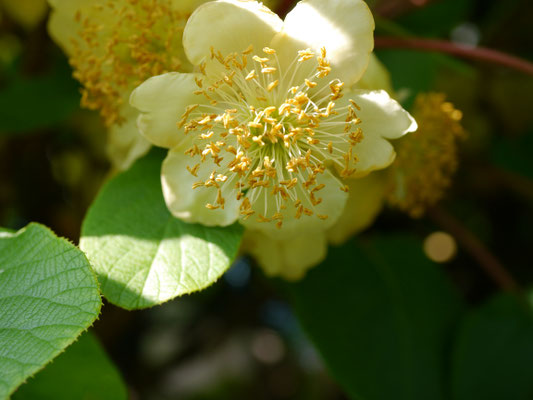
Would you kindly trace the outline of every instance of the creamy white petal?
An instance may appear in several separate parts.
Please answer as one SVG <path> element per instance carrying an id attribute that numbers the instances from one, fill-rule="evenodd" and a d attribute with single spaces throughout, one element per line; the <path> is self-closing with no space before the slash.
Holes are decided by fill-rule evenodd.
<path id="1" fill-rule="evenodd" d="M 371 13 L 365 2 L 361 0 L 303 0 L 298 3 L 285 19 L 283 34 L 293 39 L 297 43 L 302 43 L 318 52 L 324 46 L 327 51 L 327 56 L 333 68 L 332 75 L 341 79 L 350 88 L 363 74 L 369 62 L 369 56 L 373 48 L 373 41 L 374 21 Z"/>
<path id="2" fill-rule="evenodd" d="M 327 252 L 327 243 L 325 235 L 322 231 L 306 232 L 301 232 L 293 237 L 282 240 L 278 240 L 270 237 L 260 232 L 247 230 L 244 237 L 242 247 L 243 251 L 253 256 L 267 276 L 278 276 L 290 280 L 298 280 L 302 278 L 309 269 L 323 261 Z"/>
<path id="3" fill-rule="evenodd" d="M 197 8 L 188 21 L 183 34 L 183 43 L 187 57 L 193 64 L 198 65 L 207 60 L 211 53 L 211 47 L 220 52 L 225 56 L 234 52 L 240 53 L 253 44 L 255 53 L 261 52 L 262 48 L 268 45 L 274 35 L 282 29 L 283 21 L 262 4 L 254 1 L 232 0 L 220 0 L 207 3 Z"/>
<path id="4" fill-rule="evenodd" d="M 52 10 L 48 22 L 48 30 L 51 37 L 67 54 L 71 55 L 74 49 L 73 40 L 80 41 L 79 33 L 82 25 L 77 21 L 75 17 L 78 12 L 82 12 L 84 16 L 89 17 L 95 13 L 93 6 L 102 2 L 98 0 L 48 0 Z M 109 21 L 102 21 L 104 27 L 108 25 Z"/>
<path id="5" fill-rule="evenodd" d="M 120 112 L 126 120 L 120 125 L 114 125 L 109 129 L 106 147 L 106 152 L 114 167 L 120 170 L 126 170 L 139 158 L 146 154 L 152 145 L 139 133 L 136 120 L 138 115 L 138 111 L 128 105 Z"/>
<path id="6" fill-rule="evenodd" d="M 295 186 L 295 198 L 301 200 L 302 206 L 315 212 L 312 216 L 303 215 L 299 218 L 295 218 L 296 210 L 290 203 L 285 210 L 280 211 L 284 217 L 281 230 L 277 228 L 275 222 L 259 222 L 258 214 L 265 216 L 271 216 L 278 210 L 276 201 L 281 200 L 272 194 L 272 188 L 250 189 L 247 194 L 248 198 L 252 199 L 252 209 L 256 213 L 245 220 L 241 220 L 242 224 L 248 228 L 259 231 L 273 238 L 283 239 L 292 237 L 306 231 L 325 230 L 335 223 L 341 214 L 347 199 L 347 194 L 340 189 L 344 185 L 328 170 L 316 177 L 317 184 L 324 184 L 325 188 L 315 193 L 317 199 L 322 198 L 321 203 L 315 206 L 311 203 L 307 191 L 299 184 Z M 327 219 L 321 219 L 317 215 L 327 215 Z"/>
<path id="7" fill-rule="evenodd" d="M 380 136 L 390 139 L 396 139 L 401 137 L 408 132 L 414 132 L 417 128 L 417 124 L 413 117 L 395 100 L 384 90 L 368 91 L 361 90 L 346 94 L 345 96 L 353 99 L 362 109 L 357 113 L 363 121 L 361 126 L 364 131 L 379 132 Z"/>
<path id="8" fill-rule="evenodd" d="M 205 204 L 216 204 L 217 189 L 213 187 L 201 187 L 194 189 L 192 187 L 194 183 L 200 181 L 200 178 L 193 176 L 187 169 L 187 165 L 192 169 L 197 161 L 189 156 L 184 154 L 188 147 L 185 142 L 180 145 L 171 149 L 163 163 L 161 176 L 163 193 L 168 208 L 173 215 L 187 222 L 198 223 L 208 226 L 226 226 L 235 222 L 239 214 L 239 205 L 236 199 L 236 194 L 233 182 L 227 182 L 222 186 L 222 194 L 225 200 L 224 209 L 209 210 Z M 198 176 L 207 176 L 218 167 L 209 158 L 199 166 Z"/>
<path id="9" fill-rule="evenodd" d="M 351 98 L 361 109 L 355 112 L 362 122 L 355 127 L 362 129 L 364 139 L 353 147 L 353 153 L 357 158 L 357 162 L 350 166 L 355 168 L 357 172 L 350 177 L 358 178 L 367 174 L 372 171 L 385 168 L 391 164 L 395 158 L 394 148 L 387 139 L 396 139 L 401 137 L 406 133 L 415 131 L 417 127 L 416 121 L 398 102 L 393 99 L 383 90 L 376 91 L 354 90 L 345 93 L 343 98 L 338 101 L 338 108 L 348 105 Z M 345 152 L 349 145 L 345 144 Z"/>
<path id="10" fill-rule="evenodd" d="M 130 104 L 141 112 L 137 121 L 139 131 L 152 143 L 157 146 L 171 148 L 179 144 L 184 138 L 183 130 L 178 128 L 177 124 L 188 106 L 203 101 L 203 97 L 193 94 L 198 89 L 194 78 L 198 75 L 173 72 L 153 77 L 148 79 L 133 91 L 130 97 Z"/>
<path id="11" fill-rule="evenodd" d="M 371 225 L 384 206 L 386 187 L 386 176 L 381 172 L 373 172 L 367 176 L 359 179 L 350 179 L 346 182 L 349 187 L 349 194 L 347 203 L 343 213 L 334 225 L 328 230 L 327 235 L 329 242 L 335 245 L 339 245 L 343 243 L 353 235 L 365 229 Z"/>
<path id="12" fill-rule="evenodd" d="M 394 92 L 391 79 L 389 72 L 378 58 L 373 54 L 371 54 L 369 64 L 364 74 L 356 84 L 354 89 L 375 90 L 384 90 L 392 95 Z"/>

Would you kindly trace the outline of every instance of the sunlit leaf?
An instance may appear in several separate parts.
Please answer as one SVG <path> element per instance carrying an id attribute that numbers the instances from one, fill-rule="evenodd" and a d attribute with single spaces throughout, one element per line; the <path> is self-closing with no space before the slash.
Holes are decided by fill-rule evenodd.
<path id="1" fill-rule="evenodd" d="M 0 399 L 4 399 L 23 382 L 56 356 L 95 320 L 100 310 L 101 302 L 95 277 L 83 253 L 67 241 L 57 237 L 46 227 L 36 224 L 31 224 L 15 233 L 0 233 Z"/>
<path id="2" fill-rule="evenodd" d="M 115 177 L 105 185 L 89 211 L 82 228 L 81 248 L 85 251 L 98 276 L 103 294 L 109 301 L 126 309 L 132 309 L 149 307 L 182 295 L 203 289 L 216 281 L 228 268 L 236 255 L 242 235 L 242 228 L 236 225 L 225 228 L 211 227 L 185 223 L 175 218 L 169 213 L 162 196 L 160 180 L 161 153 L 156 150 L 139 161 L 129 170 Z"/>

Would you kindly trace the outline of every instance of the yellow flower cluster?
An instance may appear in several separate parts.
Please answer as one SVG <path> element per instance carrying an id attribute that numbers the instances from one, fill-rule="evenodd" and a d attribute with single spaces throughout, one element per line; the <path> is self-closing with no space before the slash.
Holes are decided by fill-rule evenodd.
<path id="1" fill-rule="evenodd" d="M 389 186 L 388 203 L 406 212 L 413 217 L 418 217 L 422 216 L 427 207 L 431 206 L 441 199 L 445 191 L 451 184 L 453 176 L 458 166 L 457 141 L 466 135 L 460 122 L 462 118 L 462 113 L 454 107 L 452 103 L 446 101 L 444 93 L 428 93 L 417 96 L 413 112 L 419 124 L 418 131 L 398 141 L 396 145 L 397 158 L 389 170 Z"/>

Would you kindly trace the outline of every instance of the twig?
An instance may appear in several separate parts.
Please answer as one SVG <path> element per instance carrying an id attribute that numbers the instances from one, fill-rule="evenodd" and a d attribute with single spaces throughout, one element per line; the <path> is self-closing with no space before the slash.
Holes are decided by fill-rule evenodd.
<path id="1" fill-rule="evenodd" d="M 501 263 L 479 239 L 458 220 L 444 210 L 438 207 L 434 207 L 426 211 L 427 215 L 437 224 L 447 231 L 458 241 L 459 245 L 473 257 L 492 280 L 502 289 L 509 292 L 518 293 L 523 292 L 518 284 Z"/>
<path id="2" fill-rule="evenodd" d="M 374 10 L 374 13 L 388 18 L 394 18 L 406 13 L 412 10 L 425 7 L 436 0 L 390 0 L 388 1 L 382 1 L 377 4 Z"/>
<path id="3" fill-rule="evenodd" d="M 402 48 L 426 51 L 446 53 L 460 57 L 490 62 L 508 67 L 533 76 L 533 63 L 523 59 L 498 51 L 481 47 L 473 47 L 456 44 L 448 41 L 440 40 L 413 38 L 383 37 L 375 37 L 375 48 Z"/>

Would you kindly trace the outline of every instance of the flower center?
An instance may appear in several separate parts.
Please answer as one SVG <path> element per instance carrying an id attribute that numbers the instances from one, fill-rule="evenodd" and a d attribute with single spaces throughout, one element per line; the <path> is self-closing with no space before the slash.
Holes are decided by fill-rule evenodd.
<path id="1" fill-rule="evenodd" d="M 171 71 L 180 71 L 185 68 L 180 59 L 184 59 L 181 41 L 183 30 L 189 14 L 175 10 L 169 0 L 110 0 L 102 4 L 93 5 L 76 14 L 76 21 L 80 24 L 79 39 L 74 41 L 74 50 L 69 61 L 74 69 L 74 77 L 82 83 L 82 106 L 94 110 L 99 110 L 107 126 L 125 121 L 119 110 L 127 101 L 130 91 L 149 77 Z"/>
<path id="2" fill-rule="evenodd" d="M 199 67 L 204 77 L 196 79 L 198 89 L 195 93 L 203 98 L 202 103 L 188 106 L 178 124 L 188 135 L 193 131 L 192 147 L 185 152 L 198 161 L 196 165 L 188 167 L 189 172 L 201 179 L 193 185 L 193 189 L 213 189 L 217 192 L 212 203 L 205 204 L 208 209 L 225 208 L 225 195 L 235 195 L 240 204 L 241 215 L 246 219 L 255 214 L 254 203 L 263 203 L 263 213 L 257 212 L 258 222 L 275 222 L 279 228 L 288 212 L 298 219 L 304 215 L 326 219 L 327 215 L 318 213 L 315 208 L 323 201 L 319 194 L 322 190 L 348 190 L 338 182 L 336 189 L 319 182 L 329 165 L 335 165 L 343 178 L 355 173 L 354 164 L 357 160 L 351 149 L 364 138 L 362 131 L 358 126 L 361 122 L 356 113 L 359 108 L 353 100 L 344 101 L 345 106 L 338 107 L 335 102 L 342 98 L 344 83 L 337 79 L 325 80 L 332 70 L 324 48 L 318 55 L 308 49 L 299 51 L 290 64 L 283 68 L 274 49 L 264 47 L 263 54 L 251 56 L 253 50 L 251 46 L 240 54 L 235 53 L 225 56 L 212 48 L 210 62 Z M 213 167 L 208 176 L 200 176 L 201 165 L 209 162 Z"/>

